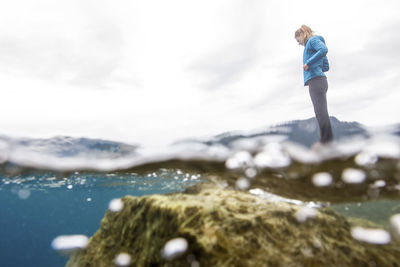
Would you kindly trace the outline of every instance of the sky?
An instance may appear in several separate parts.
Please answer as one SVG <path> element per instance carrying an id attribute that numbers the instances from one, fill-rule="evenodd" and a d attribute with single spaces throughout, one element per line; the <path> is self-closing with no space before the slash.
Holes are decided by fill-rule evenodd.
<path id="1" fill-rule="evenodd" d="M 303 47 L 298 45 L 294 38 L 294 32 L 304 23 L 326 39 L 331 70 L 327 73 L 329 83 L 328 98 L 329 114 L 343 121 L 356 121 L 368 126 L 382 126 L 400 122 L 396 114 L 400 114 L 400 33 L 400 2 L 395 0 L 305 0 L 301 1 L 233 0 L 149 0 L 145 1 L 77 0 L 16 0 L 1 2 L 0 10 L 0 135 L 49 138 L 58 135 L 80 136 L 108 139 L 134 143 L 159 145 L 184 138 L 208 136 L 235 130 L 246 131 L 258 129 L 286 121 L 307 119 L 314 116 L 308 88 L 303 86 L 302 67 Z"/>

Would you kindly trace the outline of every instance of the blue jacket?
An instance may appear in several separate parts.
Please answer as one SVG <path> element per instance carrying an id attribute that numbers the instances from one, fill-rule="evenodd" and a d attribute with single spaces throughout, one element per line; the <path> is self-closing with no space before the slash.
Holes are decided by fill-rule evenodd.
<path id="1" fill-rule="evenodd" d="M 321 36 L 312 36 L 306 42 L 303 54 L 303 65 L 306 64 L 309 66 L 309 71 L 303 71 L 304 79 L 304 85 L 308 85 L 308 81 L 313 78 L 319 76 L 327 77 L 324 73 L 329 70 L 329 64 L 328 60 L 326 56 L 328 49 L 325 44 L 325 39 Z"/>

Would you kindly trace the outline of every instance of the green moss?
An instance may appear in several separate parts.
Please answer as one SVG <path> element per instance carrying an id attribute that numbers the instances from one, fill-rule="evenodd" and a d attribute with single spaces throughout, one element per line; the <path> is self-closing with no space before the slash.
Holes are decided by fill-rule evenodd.
<path id="1" fill-rule="evenodd" d="M 375 266 L 398 266 L 397 256 L 400 252 L 399 244 L 391 244 L 382 246 L 366 244 L 353 239 L 350 233 L 351 225 L 345 218 L 328 209 L 320 209 L 316 217 L 299 224 L 295 216 L 300 207 L 286 203 L 267 202 L 248 193 L 225 189 L 212 185 L 202 185 L 188 190 L 184 193 L 139 197 L 127 196 L 123 198 L 124 206 L 123 210 L 117 213 L 107 212 L 98 231 L 91 239 L 86 249 L 73 255 L 67 265 L 68 267 L 87 266 L 115 266 L 114 259 L 121 251 L 130 254 L 132 258 L 132 266 L 190 266 L 189 261 L 195 259 L 202 266 Z M 183 237 L 188 241 L 189 247 L 186 253 L 173 261 L 163 259 L 160 252 L 167 241 L 177 237 Z"/>

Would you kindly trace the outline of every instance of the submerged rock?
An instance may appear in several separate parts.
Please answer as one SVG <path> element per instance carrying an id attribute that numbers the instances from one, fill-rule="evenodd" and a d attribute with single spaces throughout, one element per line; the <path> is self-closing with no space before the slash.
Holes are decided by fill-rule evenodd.
<path id="1" fill-rule="evenodd" d="M 304 207 L 283 202 L 269 202 L 249 193 L 221 188 L 215 185 L 206 185 L 202 184 L 188 189 L 183 193 L 137 197 L 127 196 L 123 198 L 123 209 L 118 212 L 107 211 L 96 234 L 91 238 L 87 247 L 83 250 L 72 255 L 67 265 L 68 267 L 87 266 L 182 266 L 399 266 L 400 245 L 394 241 L 386 245 L 369 244 L 352 238 L 352 224 L 345 218 L 326 208 L 322 208 L 309 212 L 299 220 L 299 212 L 304 214 Z M 130 257 L 127 265 L 118 265 L 116 259 L 122 253 Z"/>

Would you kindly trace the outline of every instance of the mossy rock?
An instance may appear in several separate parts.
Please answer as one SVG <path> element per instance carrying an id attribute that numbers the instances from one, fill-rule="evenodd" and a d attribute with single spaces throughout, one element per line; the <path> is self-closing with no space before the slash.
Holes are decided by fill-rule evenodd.
<path id="1" fill-rule="evenodd" d="M 119 212 L 107 211 L 99 229 L 91 239 L 86 249 L 72 255 L 67 265 L 68 267 L 95 266 L 115 266 L 115 257 L 122 252 L 128 253 L 132 260 L 131 266 L 190 266 L 190 261 L 196 261 L 201 266 L 399 266 L 398 259 L 400 252 L 400 244 L 374 245 L 354 240 L 351 235 L 351 225 L 345 218 L 326 208 L 319 209 L 316 216 L 301 223 L 296 219 L 296 212 L 303 207 L 286 203 L 268 202 L 248 193 L 220 188 L 214 185 L 201 185 L 182 193 L 137 197 L 127 196 L 123 198 L 124 208 Z M 184 237 L 189 245 L 186 253 L 175 259 L 168 261 L 162 257 L 161 252 L 166 242 L 177 237 Z"/>

